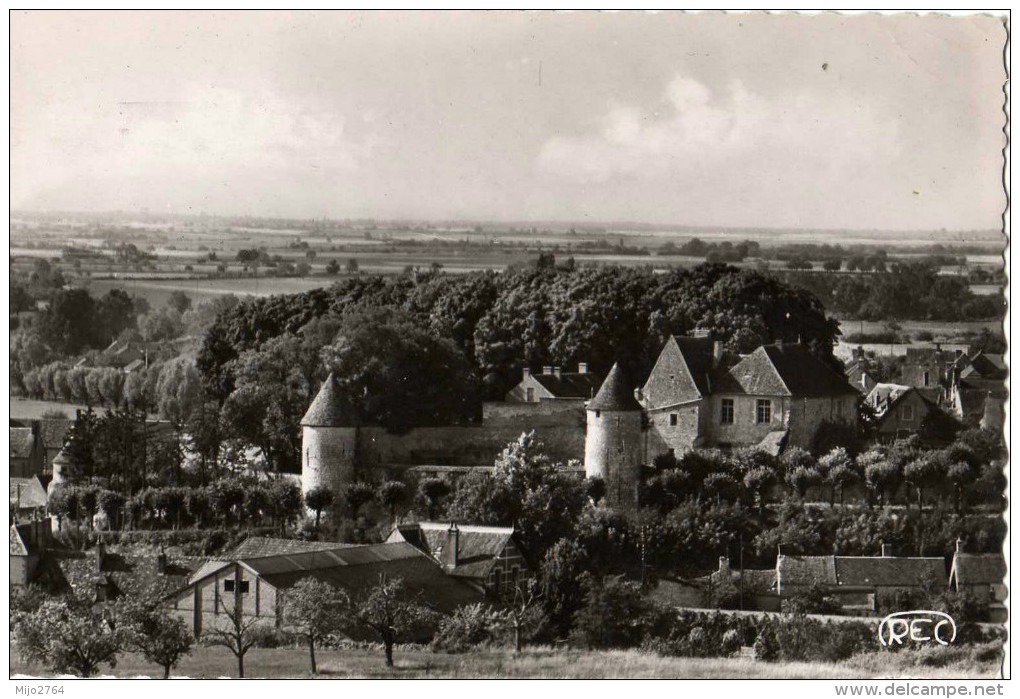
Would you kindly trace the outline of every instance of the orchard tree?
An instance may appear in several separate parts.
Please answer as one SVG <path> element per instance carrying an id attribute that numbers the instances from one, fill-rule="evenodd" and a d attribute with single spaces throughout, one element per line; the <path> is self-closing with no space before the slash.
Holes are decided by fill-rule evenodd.
<path id="1" fill-rule="evenodd" d="M 434 520 L 440 508 L 442 499 L 446 497 L 451 491 L 449 483 L 441 478 L 433 477 L 429 477 L 422 480 L 419 484 L 417 491 L 418 498 L 423 502 L 426 508 L 427 518 L 430 520 Z"/>
<path id="2" fill-rule="evenodd" d="M 306 577 L 286 591 L 284 603 L 284 618 L 308 644 L 311 674 L 317 674 L 315 651 L 316 645 L 329 635 L 348 625 L 351 612 L 349 596 L 344 590 L 324 581 L 311 577 Z"/>
<path id="3" fill-rule="evenodd" d="M 411 640 L 419 633 L 435 627 L 437 620 L 437 614 L 415 599 L 408 597 L 401 578 L 387 578 L 384 574 L 380 574 L 378 582 L 363 592 L 356 600 L 353 606 L 357 623 L 375 632 L 384 647 L 385 663 L 387 667 L 393 667 L 393 648 L 396 643 L 406 639 Z"/>
<path id="4" fill-rule="evenodd" d="M 20 615 L 15 622 L 15 641 L 23 657 L 30 663 L 37 663 L 58 674 L 73 674 L 79 677 L 92 677 L 98 672 L 101 665 L 116 666 L 117 658 L 124 648 L 124 632 L 114 628 L 101 612 L 94 609 L 91 600 L 72 594 L 62 599 L 44 601 L 35 612 Z"/>
<path id="5" fill-rule="evenodd" d="M 194 636 L 185 621 L 160 605 L 159 598 L 154 599 L 149 598 L 135 603 L 124 616 L 127 623 L 126 636 L 126 646 L 141 653 L 146 660 L 163 668 L 163 679 L 169 679 L 171 671 L 187 655 L 191 652 L 194 642 Z"/>
<path id="6" fill-rule="evenodd" d="M 376 493 L 376 498 L 388 511 L 390 523 L 395 525 L 397 520 L 397 514 L 398 510 L 404 508 L 408 503 L 409 498 L 407 485 L 400 481 L 385 481 L 379 487 Z"/>

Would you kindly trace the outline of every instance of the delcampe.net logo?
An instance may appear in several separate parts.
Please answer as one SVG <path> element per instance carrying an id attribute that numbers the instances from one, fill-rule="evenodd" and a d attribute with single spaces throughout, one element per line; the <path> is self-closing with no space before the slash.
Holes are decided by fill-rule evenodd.
<path id="1" fill-rule="evenodd" d="M 878 628 L 878 640 L 884 646 L 902 645 L 906 642 L 926 643 L 933 642 L 942 645 L 948 645 L 955 640 L 957 632 L 956 624 L 952 617 L 944 612 L 927 610 L 913 610 L 893 613 L 882 619 Z"/>

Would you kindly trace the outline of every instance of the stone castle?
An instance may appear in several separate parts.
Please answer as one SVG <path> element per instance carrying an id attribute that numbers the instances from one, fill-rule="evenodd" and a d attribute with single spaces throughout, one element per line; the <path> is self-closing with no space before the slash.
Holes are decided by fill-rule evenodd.
<path id="1" fill-rule="evenodd" d="M 404 473 L 453 474 L 491 467 L 494 458 L 523 432 L 533 431 L 549 457 L 589 476 L 605 480 L 607 502 L 618 507 L 636 507 L 642 466 L 667 453 L 678 456 L 693 448 L 714 446 L 720 448 L 757 447 L 776 455 L 787 445 L 809 447 L 819 427 L 826 422 L 849 425 L 855 423 L 858 393 L 841 374 L 811 354 L 801 343 L 765 345 L 745 356 L 725 356 L 720 342 L 702 335 L 669 338 L 645 383 L 637 388 L 618 364 L 601 380 L 581 363 L 577 372 L 565 373 L 557 367 L 544 367 L 540 374 L 524 369 L 521 382 L 508 393 L 504 402 L 484 404 L 482 424 L 418 428 L 396 435 L 379 426 L 359 424 L 350 405 L 345 404 L 335 378 L 329 375 L 302 419 L 302 487 L 305 493 L 319 485 L 337 491 L 351 482 Z"/>

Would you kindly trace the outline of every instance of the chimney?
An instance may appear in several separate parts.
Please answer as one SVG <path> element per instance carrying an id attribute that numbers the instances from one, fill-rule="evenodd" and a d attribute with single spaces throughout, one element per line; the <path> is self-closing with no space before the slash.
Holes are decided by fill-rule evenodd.
<path id="1" fill-rule="evenodd" d="M 893 557 L 892 546 L 893 545 L 884 543 L 881 546 L 881 555 L 883 558 L 888 557 Z"/>
<path id="2" fill-rule="evenodd" d="M 963 553 L 963 545 L 962 538 L 958 537 L 955 542 L 955 552 L 959 554 L 959 553 Z"/>
<path id="3" fill-rule="evenodd" d="M 719 567 L 718 569 L 720 573 L 725 573 L 729 572 L 730 568 L 729 564 L 729 560 L 727 556 L 719 556 Z"/>
<path id="4" fill-rule="evenodd" d="M 543 374 L 546 375 L 551 375 L 553 372 L 553 367 L 550 365 L 547 365 L 543 366 Z"/>
<path id="5" fill-rule="evenodd" d="M 557 379 L 561 378 L 561 367 L 555 365 L 554 370 L 554 375 L 555 375 Z"/>
<path id="6" fill-rule="evenodd" d="M 584 362 L 580 362 L 578 365 L 578 373 L 583 374 L 588 374 L 588 363 Z"/>
<path id="7" fill-rule="evenodd" d="M 523 379 L 527 379 L 530 375 L 531 372 L 530 367 L 525 366 L 522 370 L 522 377 Z"/>
<path id="8" fill-rule="evenodd" d="M 102 566 L 106 556 L 106 545 L 101 541 L 97 543 L 95 551 L 95 572 L 98 573 L 102 571 Z"/>
<path id="9" fill-rule="evenodd" d="M 443 559 L 442 564 L 447 570 L 452 570 L 456 568 L 458 561 L 459 531 L 455 522 L 451 522 L 450 527 L 447 532 L 447 537 L 442 554 Z"/>
<path id="10" fill-rule="evenodd" d="M 712 367 L 716 368 L 721 362 L 723 354 L 723 342 L 720 340 L 715 340 L 713 343 Z"/>

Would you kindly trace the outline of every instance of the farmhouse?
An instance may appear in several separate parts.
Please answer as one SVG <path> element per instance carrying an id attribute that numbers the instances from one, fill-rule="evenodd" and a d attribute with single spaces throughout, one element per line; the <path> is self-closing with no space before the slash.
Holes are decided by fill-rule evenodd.
<path id="1" fill-rule="evenodd" d="M 1008 592 L 1006 585 L 1006 563 L 1002 554 L 972 554 L 963 552 L 960 540 L 958 541 L 949 576 L 949 588 L 957 592 L 971 592 L 979 603 L 988 610 L 989 620 L 995 623 L 1005 622 L 1009 616 L 1005 602 Z"/>
<path id="2" fill-rule="evenodd" d="M 10 514 L 15 521 L 21 522 L 31 519 L 44 518 L 47 501 L 47 491 L 38 475 L 30 478 L 10 477 L 9 482 L 9 496 Z"/>
<path id="3" fill-rule="evenodd" d="M 946 577 L 945 562 L 942 557 L 893 557 L 890 545 L 882 545 L 882 556 L 869 557 L 857 556 L 800 556 L 779 554 L 776 566 L 777 592 L 784 598 L 803 594 L 815 586 L 821 587 L 827 596 L 835 597 L 845 611 L 867 614 L 878 611 L 894 594 L 920 590 L 925 580 L 944 581 Z"/>
<path id="4" fill-rule="evenodd" d="M 419 522 L 398 525 L 389 536 L 387 543 L 405 542 L 413 545 L 431 557 L 447 574 L 464 582 L 480 592 L 491 594 L 498 594 L 512 588 L 517 581 L 527 575 L 527 564 L 516 540 L 513 527 L 500 527 L 450 523 Z"/>
<path id="5" fill-rule="evenodd" d="M 336 585 L 354 596 L 378 583 L 380 576 L 403 579 L 406 594 L 441 612 L 449 612 L 461 605 L 482 601 L 483 595 L 466 583 L 445 573 L 428 554 L 406 541 L 362 546 L 338 545 L 334 548 L 293 553 L 209 561 L 196 571 L 185 585 L 169 598 L 168 605 L 185 621 L 196 636 L 209 629 L 227 629 L 239 605 L 243 621 L 276 628 L 282 625 L 287 590 L 301 580 L 310 577 Z"/>
<path id="6" fill-rule="evenodd" d="M 878 383 L 866 397 L 866 403 L 875 410 L 879 437 L 886 441 L 915 433 L 929 413 L 939 409 L 921 393 L 923 389 L 917 389 L 910 386 L 887 383 Z"/>

